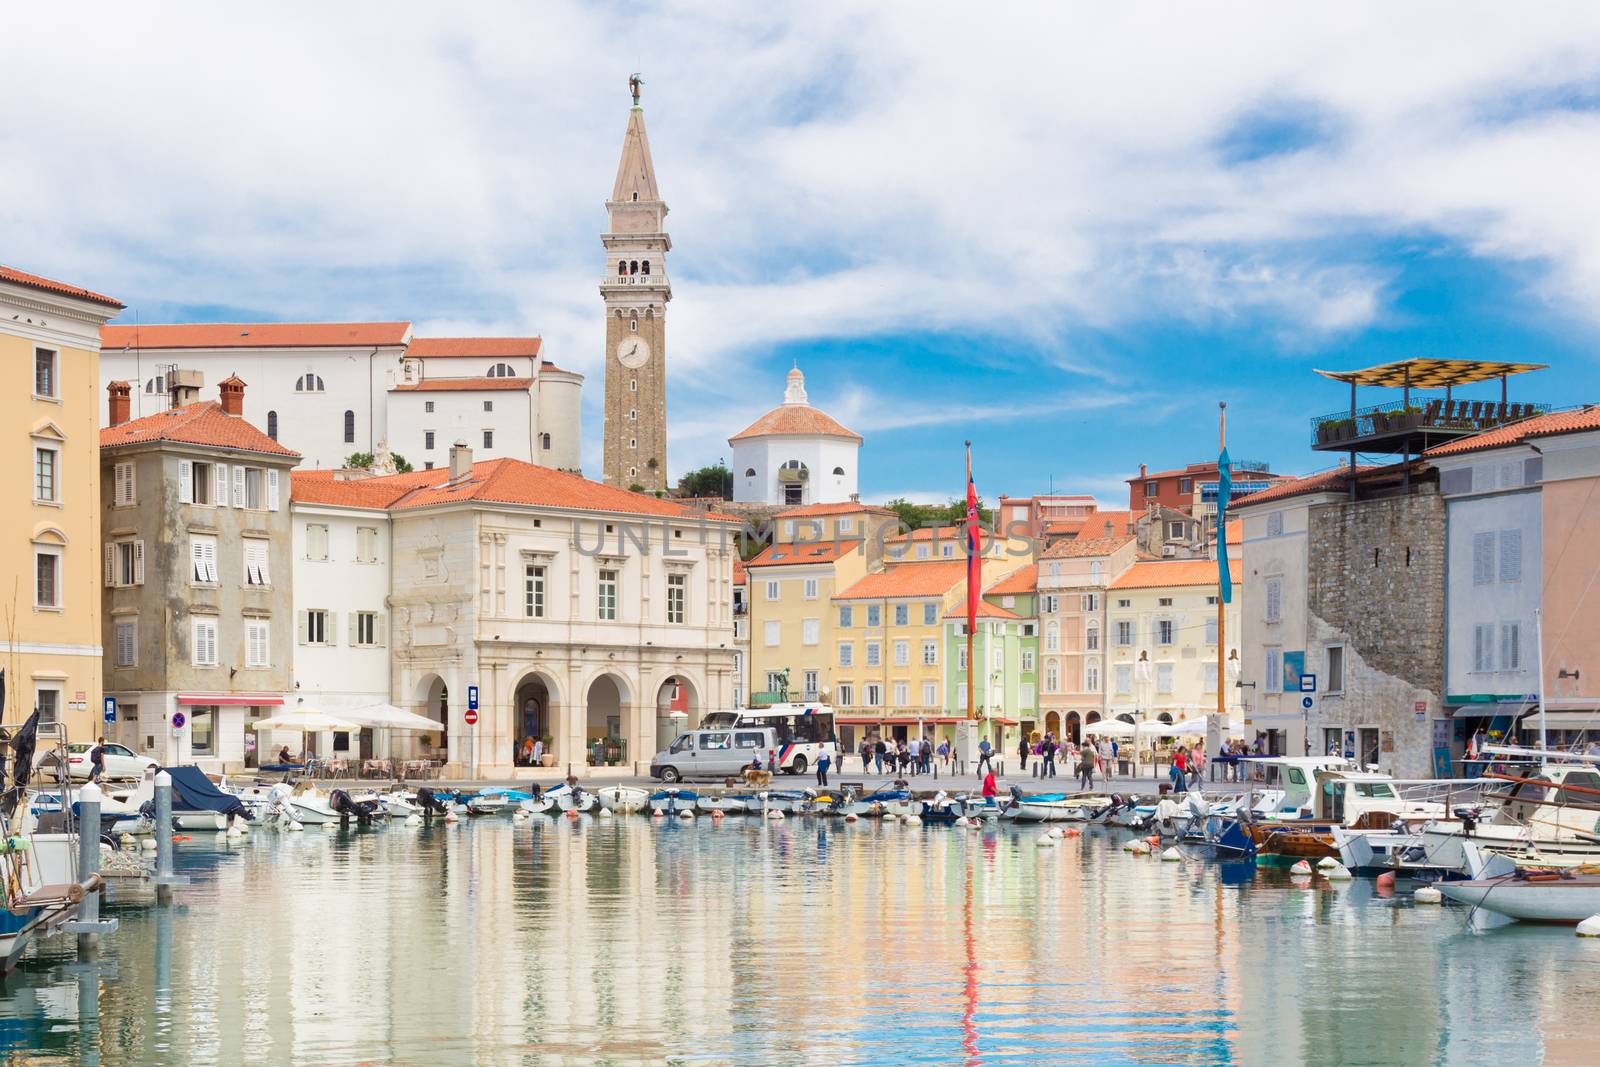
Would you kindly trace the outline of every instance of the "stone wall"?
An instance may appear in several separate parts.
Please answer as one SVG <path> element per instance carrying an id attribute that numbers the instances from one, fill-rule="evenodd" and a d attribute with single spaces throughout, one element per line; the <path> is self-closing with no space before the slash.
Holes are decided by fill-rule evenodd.
<path id="1" fill-rule="evenodd" d="M 1445 507 L 1434 483 L 1422 482 L 1403 495 L 1323 504 L 1311 510 L 1308 546 L 1309 553 L 1307 671 L 1326 672 L 1328 645 L 1344 645 L 1344 682 L 1341 694 L 1320 694 L 1311 718 L 1313 751 L 1321 751 L 1323 727 L 1376 727 L 1386 735 L 1379 762 L 1387 770 L 1402 776 L 1424 776 L 1431 772 L 1430 719 L 1439 715 L 1444 675 Z M 1415 705 L 1425 704 L 1420 720 Z M 1328 683 L 1324 673 L 1318 689 Z"/>

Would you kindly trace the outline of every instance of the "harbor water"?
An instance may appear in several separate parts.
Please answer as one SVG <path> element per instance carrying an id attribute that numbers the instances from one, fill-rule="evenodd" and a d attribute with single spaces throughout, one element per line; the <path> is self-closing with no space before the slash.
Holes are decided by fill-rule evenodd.
<path id="1" fill-rule="evenodd" d="M 65 936 L 41 945 L 0 994 L 0 1058 L 12 1063 L 197 1064 L 1125 1064 L 1594 1064 L 1600 1044 L 1600 942 L 1576 939 L 1569 928 L 1470 929 L 1464 911 L 1378 896 L 1373 881 L 1293 883 L 1285 874 L 1191 856 L 1179 864 L 1126 854 L 1104 830 L 1043 847 L 1037 826 L 967 829 L 805 819 L 678 822 L 584 817 L 581 821 L 492 818 L 414 828 L 255 833 L 240 844 L 201 839 L 179 845 L 179 868 L 193 879 L 170 907 L 112 907 L 121 927 L 86 964 Z"/>

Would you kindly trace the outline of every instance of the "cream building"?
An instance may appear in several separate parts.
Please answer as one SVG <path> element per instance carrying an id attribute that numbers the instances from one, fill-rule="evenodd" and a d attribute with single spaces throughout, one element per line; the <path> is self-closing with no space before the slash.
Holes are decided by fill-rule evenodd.
<path id="1" fill-rule="evenodd" d="M 1105 592 L 1109 682 L 1105 705 L 1109 716 L 1176 721 L 1217 712 L 1218 685 L 1224 688 L 1229 719 L 1243 719 L 1239 688 L 1233 685 L 1238 657 L 1244 584 L 1240 566 L 1234 566 L 1234 598 L 1226 610 L 1222 674 L 1218 670 L 1218 569 L 1215 560 L 1138 561 L 1110 583 Z"/>
<path id="2" fill-rule="evenodd" d="M 101 617 L 100 470 L 98 451 L 100 326 L 123 307 L 113 298 L 0 265 L 0 365 L 11 368 L 15 387 L 3 390 L 12 415 L 5 420 L 16 443 L 11 461 L 0 466 L 0 497 L 8 501 L 6 535 L 13 585 L 4 602 L 5 723 L 20 723 L 37 707 L 43 720 L 64 721 L 73 740 L 90 741 L 101 727 L 102 669 Z"/>
<path id="3" fill-rule="evenodd" d="M 1107 642 L 1106 611 L 1107 587 L 1136 564 L 1138 543 L 1132 532 L 1054 542 L 1040 557 L 1037 580 L 1041 662 L 1039 708 L 1044 729 L 1053 730 L 1057 736 L 1080 740 L 1086 727 L 1104 717 L 1106 709 Z"/>

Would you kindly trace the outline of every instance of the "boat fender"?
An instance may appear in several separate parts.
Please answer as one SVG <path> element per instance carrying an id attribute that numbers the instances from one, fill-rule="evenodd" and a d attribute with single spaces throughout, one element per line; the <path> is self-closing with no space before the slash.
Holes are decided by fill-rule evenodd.
<path id="1" fill-rule="evenodd" d="M 1580 922 L 1576 928 L 1576 935 L 1582 937 L 1600 937 L 1600 915 L 1594 915 Z"/>
<path id="2" fill-rule="evenodd" d="M 422 826 L 423 820 L 420 814 L 414 813 L 406 817 L 404 824 L 409 827 Z"/>
<path id="3" fill-rule="evenodd" d="M 966 816 L 958 816 L 954 821 L 954 826 L 963 827 L 969 825 L 970 821 Z"/>
<path id="4" fill-rule="evenodd" d="M 1040 846 L 1053 846 L 1057 844 L 1057 840 L 1048 833 L 1044 833 L 1039 836 L 1036 843 Z"/>
<path id="5" fill-rule="evenodd" d="M 598 817 L 603 819 L 612 817 L 612 810 L 605 808 L 601 808 L 598 813 Z"/>
<path id="6" fill-rule="evenodd" d="M 1331 856 L 1327 856 L 1318 860 L 1316 865 L 1319 870 L 1328 870 L 1335 866 L 1339 865 L 1339 861 Z"/>
<path id="7" fill-rule="evenodd" d="M 1443 896 L 1439 889 L 1432 886 L 1422 886 L 1415 890 L 1412 897 L 1415 904 L 1436 905 L 1442 903 Z"/>
<path id="8" fill-rule="evenodd" d="M 1162 862 L 1177 862 L 1182 860 L 1182 854 L 1176 846 L 1170 846 L 1162 852 L 1161 856 Z"/>
<path id="9" fill-rule="evenodd" d="M 1396 872 L 1390 871 L 1379 875 L 1376 880 L 1376 888 L 1381 891 L 1393 891 L 1397 878 Z"/>
<path id="10" fill-rule="evenodd" d="M 1290 868 L 1291 874 L 1298 875 L 1310 875 L 1312 872 L 1312 866 L 1307 860 L 1299 860 Z"/>
<path id="11" fill-rule="evenodd" d="M 1325 878 L 1331 881 L 1348 881 L 1352 879 L 1352 872 L 1341 863 L 1335 862 L 1332 866 L 1324 869 L 1323 873 Z"/>
<path id="12" fill-rule="evenodd" d="M 155 852 L 158 846 L 157 842 L 152 838 L 145 838 L 139 845 L 140 851 Z"/>
<path id="13" fill-rule="evenodd" d="M 678 817 L 683 820 L 688 821 L 693 820 L 695 816 L 694 812 L 689 810 L 684 810 L 678 813 Z"/>
<path id="14" fill-rule="evenodd" d="M 780 810 L 774 810 L 776 809 L 768 811 L 766 818 L 773 821 L 781 821 L 785 819 L 785 813 Z"/>
<path id="15" fill-rule="evenodd" d="M 302 824 L 296 820 L 291 819 L 285 828 L 290 832 L 303 831 L 304 828 Z"/>

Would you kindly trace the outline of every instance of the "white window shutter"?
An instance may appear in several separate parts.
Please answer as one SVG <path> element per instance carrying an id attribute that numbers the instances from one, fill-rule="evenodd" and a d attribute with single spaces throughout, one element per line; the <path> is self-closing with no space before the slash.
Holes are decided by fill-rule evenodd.
<path id="1" fill-rule="evenodd" d="M 358 624 L 359 612 L 350 612 L 348 622 L 348 644 L 352 647 L 359 645 Z"/>
<path id="2" fill-rule="evenodd" d="M 269 542 L 262 541 L 256 543 L 260 580 L 263 585 L 271 585 L 271 579 L 269 568 Z"/>
<path id="3" fill-rule="evenodd" d="M 308 626 L 308 610 L 300 608 L 297 612 L 296 630 L 298 643 L 302 645 L 307 644 Z"/>
<path id="4" fill-rule="evenodd" d="M 228 467 L 224 464 L 214 464 L 214 485 L 213 500 L 218 507 L 228 507 L 228 494 Z"/>
<path id="5" fill-rule="evenodd" d="M 180 459 L 179 464 L 179 501 L 183 503 L 193 503 L 193 465 L 190 460 Z"/>
<path id="6" fill-rule="evenodd" d="M 232 470 L 233 494 L 233 507 L 242 509 L 245 505 L 245 467 L 235 465 Z"/>
<path id="7" fill-rule="evenodd" d="M 191 572 L 193 581 L 204 581 L 204 551 L 200 540 L 191 540 Z"/>
<path id="8" fill-rule="evenodd" d="M 338 644 L 337 639 L 337 612 L 331 610 L 326 613 L 325 642 L 330 646 L 335 646 Z"/>
<path id="9" fill-rule="evenodd" d="M 374 618 L 374 645 L 381 647 L 386 644 L 386 616 L 378 612 Z"/>
<path id="10" fill-rule="evenodd" d="M 145 581 L 145 561 L 144 542 L 142 539 L 134 541 L 134 584 L 141 587 Z"/>
<path id="11" fill-rule="evenodd" d="M 108 542 L 104 547 L 104 584 L 109 587 L 115 584 L 116 545 Z"/>
<path id="12" fill-rule="evenodd" d="M 277 511 L 279 507 L 279 470 L 271 469 L 266 472 L 266 488 L 268 499 L 268 511 Z"/>

